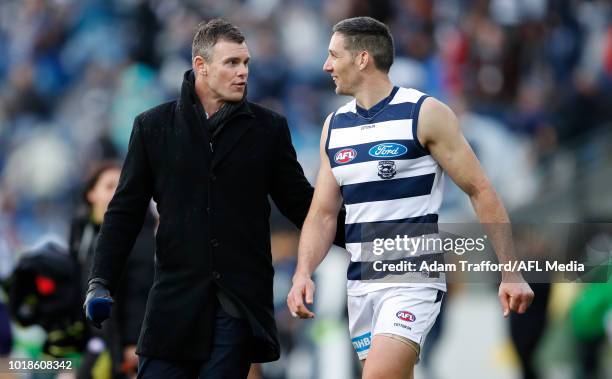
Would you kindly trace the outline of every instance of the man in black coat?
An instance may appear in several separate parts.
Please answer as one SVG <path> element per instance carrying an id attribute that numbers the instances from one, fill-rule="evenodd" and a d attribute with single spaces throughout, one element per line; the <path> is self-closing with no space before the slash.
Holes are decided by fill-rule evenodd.
<path id="1" fill-rule="evenodd" d="M 282 115 L 245 100 L 249 55 L 244 37 L 236 27 L 222 20 L 213 20 L 198 27 L 192 46 L 192 70 L 185 73 L 180 99 L 153 108 L 136 117 L 118 188 L 105 215 L 95 254 L 85 307 L 90 314 L 95 311 L 94 302 L 106 299 L 110 301 L 132 245 L 141 227 L 147 205 L 152 197 L 157 204 L 160 220 L 156 241 L 155 280 L 149 296 L 145 317 L 138 344 L 140 377 L 245 378 L 251 362 L 265 362 L 279 359 L 279 346 L 273 312 L 273 269 L 270 249 L 269 194 L 283 215 L 300 228 L 308 212 L 313 192 L 297 160 L 286 119 Z M 343 220 L 339 220 L 338 242 L 343 240 Z"/>

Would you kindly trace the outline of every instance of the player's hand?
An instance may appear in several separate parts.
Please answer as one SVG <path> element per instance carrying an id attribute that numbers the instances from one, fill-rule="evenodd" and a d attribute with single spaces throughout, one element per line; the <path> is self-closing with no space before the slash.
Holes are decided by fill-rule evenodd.
<path id="1" fill-rule="evenodd" d="M 507 318 L 511 311 L 521 314 L 525 312 L 532 302 L 534 298 L 534 293 L 528 284 L 523 279 L 521 275 L 517 280 L 516 276 L 512 281 L 509 280 L 505 281 L 503 280 L 499 287 L 498 296 L 503 309 L 503 316 Z"/>
<path id="2" fill-rule="evenodd" d="M 313 301 L 315 289 L 315 285 L 310 276 L 296 274 L 293 278 L 293 285 L 287 297 L 287 305 L 293 317 L 298 317 L 303 319 L 315 317 L 315 314 L 308 309 L 304 303 L 304 299 L 306 304 L 313 304 Z"/>

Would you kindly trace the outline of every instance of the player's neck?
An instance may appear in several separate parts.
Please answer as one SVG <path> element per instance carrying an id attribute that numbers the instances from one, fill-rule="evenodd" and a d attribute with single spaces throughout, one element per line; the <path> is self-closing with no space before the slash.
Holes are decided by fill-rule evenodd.
<path id="1" fill-rule="evenodd" d="M 369 109 L 390 95 L 393 88 L 393 85 L 386 74 L 367 79 L 361 84 L 359 89 L 355 92 L 354 96 L 358 105 L 365 109 Z"/>

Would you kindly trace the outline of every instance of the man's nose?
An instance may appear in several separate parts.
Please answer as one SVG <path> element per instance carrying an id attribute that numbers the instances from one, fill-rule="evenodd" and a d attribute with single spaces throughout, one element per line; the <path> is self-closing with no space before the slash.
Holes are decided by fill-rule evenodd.
<path id="1" fill-rule="evenodd" d="M 243 78 L 247 76 L 248 74 L 248 66 L 244 65 L 243 65 L 239 68 L 238 72 L 238 76 L 239 76 Z"/>
<path id="2" fill-rule="evenodd" d="M 323 66 L 323 71 L 328 72 L 332 72 L 333 69 L 331 63 L 330 64 L 329 59 L 326 59 Z"/>

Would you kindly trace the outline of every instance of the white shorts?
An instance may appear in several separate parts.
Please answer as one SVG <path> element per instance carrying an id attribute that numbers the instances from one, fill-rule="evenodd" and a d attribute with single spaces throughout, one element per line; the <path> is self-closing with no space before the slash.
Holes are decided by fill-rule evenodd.
<path id="1" fill-rule="evenodd" d="M 435 288 L 425 287 L 392 287 L 372 292 L 359 296 L 348 296 L 349 329 L 352 343 L 360 360 L 366 359 L 369 351 L 373 336 L 377 334 L 390 334 L 406 338 L 416 343 L 422 348 L 426 336 L 433 325 L 439 313 L 444 291 Z"/>

